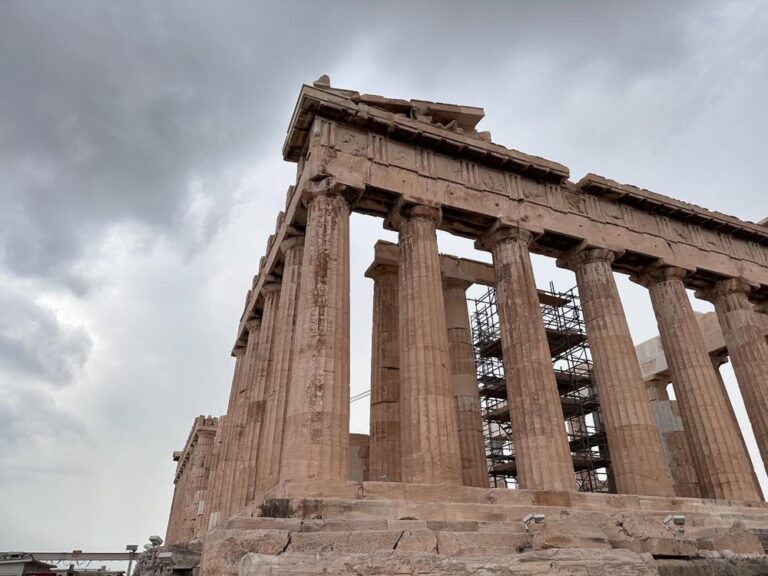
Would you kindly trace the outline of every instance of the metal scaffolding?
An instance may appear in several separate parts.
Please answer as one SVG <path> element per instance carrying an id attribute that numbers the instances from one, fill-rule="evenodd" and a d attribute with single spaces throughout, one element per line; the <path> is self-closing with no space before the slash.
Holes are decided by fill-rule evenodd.
<path id="1" fill-rule="evenodd" d="M 550 349 L 565 420 L 564 424 L 571 450 L 578 489 L 582 491 L 610 492 L 610 463 L 605 435 L 601 422 L 599 402 L 592 375 L 592 362 L 576 288 L 563 292 L 556 292 L 551 283 L 549 291 L 539 291 L 541 311 Z M 480 391 L 490 483 L 494 487 L 517 487 L 517 468 L 504 373 L 495 290 L 490 288 L 478 298 L 470 298 L 470 305 L 476 361 L 478 383 Z"/>

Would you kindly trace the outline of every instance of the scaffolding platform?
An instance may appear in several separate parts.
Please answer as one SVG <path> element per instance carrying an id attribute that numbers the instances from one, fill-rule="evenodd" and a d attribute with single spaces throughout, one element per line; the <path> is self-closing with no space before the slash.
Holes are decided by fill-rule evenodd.
<path id="1" fill-rule="evenodd" d="M 574 346 L 578 345 L 586 341 L 586 336 L 575 331 L 563 331 L 550 327 L 546 327 L 546 333 L 551 355 L 554 359 L 565 353 Z M 498 337 L 484 341 L 477 353 L 484 357 L 502 357 L 502 347 L 500 338 Z"/>
<path id="2" fill-rule="evenodd" d="M 589 472 L 596 467 L 604 467 L 608 466 L 610 462 L 608 458 L 604 457 L 597 457 L 593 458 L 587 455 L 577 454 L 573 456 L 574 471 L 577 473 Z M 516 460 L 514 456 L 510 456 L 504 461 L 500 461 L 496 462 L 491 470 L 491 474 L 513 476 L 517 476 Z M 605 484 L 605 480 L 599 484 L 602 488 Z M 607 491 L 605 490 L 584 490 L 587 491 Z"/>

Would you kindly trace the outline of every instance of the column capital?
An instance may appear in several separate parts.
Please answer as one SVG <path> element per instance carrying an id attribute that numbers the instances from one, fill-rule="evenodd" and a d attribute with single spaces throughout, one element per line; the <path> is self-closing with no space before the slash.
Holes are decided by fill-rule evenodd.
<path id="1" fill-rule="evenodd" d="M 420 218 L 431 220 L 437 225 L 440 224 L 442 217 L 442 212 L 440 208 L 426 205 L 417 204 L 404 207 L 400 212 L 401 217 L 410 220 Z"/>
<path id="2" fill-rule="evenodd" d="M 630 280 L 647 288 L 660 282 L 671 280 L 678 280 L 683 281 L 690 273 L 690 271 L 680 267 L 660 263 L 647 267 L 636 274 L 630 275 Z"/>
<path id="3" fill-rule="evenodd" d="M 244 354 L 246 350 L 246 346 L 238 345 L 233 349 L 232 354 L 233 357 L 238 358 Z"/>
<path id="4" fill-rule="evenodd" d="M 309 206 L 313 200 L 320 196 L 336 196 L 344 199 L 350 207 L 355 204 L 362 194 L 362 190 L 354 188 L 351 186 L 337 182 L 333 177 L 326 176 L 316 180 L 309 180 L 301 192 L 301 198 L 302 202 L 305 206 Z"/>
<path id="5" fill-rule="evenodd" d="M 365 272 L 364 277 L 376 280 L 386 276 L 392 276 L 396 277 L 398 274 L 398 266 L 394 264 L 379 262 L 374 261 Z"/>
<path id="6" fill-rule="evenodd" d="M 262 286 L 261 292 L 264 296 L 280 291 L 283 285 L 279 282 L 271 282 Z"/>
<path id="7" fill-rule="evenodd" d="M 475 283 L 468 280 L 453 277 L 449 277 L 443 276 L 442 281 L 443 285 L 451 287 L 456 286 L 461 288 L 465 291 Z"/>
<path id="8" fill-rule="evenodd" d="M 431 206 L 423 204 L 415 204 L 398 201 L 392 208 L 385 219 L 385 226 L 398 231 L 400 230 L 400 226 L 403 221 L 410 221 L 416 219 L 425 219 L 433 221 L 435 226 L 439 226 L 442 219 L 442 209 L 438 206 Z"/>
<path id="9" fill-rule="evenodd" d="M 282 241 L 279 248 L 282 253 L 285 254 L 290 250 L 296 247 L 304 245 L 304 241 L 305 239 L 303 235 L 295 235 L 286 238 Z"/>
<path id="10" fill-rule="evenodd" d="M 742 278 L 730 278 L 718 281 L 711 287 L 707 289 L 697 290 L 695 294 L 697 297 L 713 303 L 720 298 L 732 294 L 743 294 L 747 295 L 753 290 L 754 286 Z"/>
<path id="11" fill-rule="evenodd" d="M 477 249 L 486 250 L 492 250 L 498 243 L 506 241 L 520 242 L 529 245 L 534 239 L 536 235 L 530 231 L 515 225 L 504 224 L 497 221 L 483 234 L 476 240 L 475 245 Z"/>
<path id="12" fill-rule="evenodd" d="M 618 255 L 617 253 L 609 249 L 590 246 L 585 243 L 581 243 L 575 247 L 565 252 L 557 259 L 556 263 L 558 267 L 574 270 L 583 265 L 596 262 L 603 262 L 611 265 Z"/>
<path id="13" fill-rule="evenodd" d="M 252 318 L 245 322 L 246 329 L 249 334 L 261 326 L 262 318 Z"/>

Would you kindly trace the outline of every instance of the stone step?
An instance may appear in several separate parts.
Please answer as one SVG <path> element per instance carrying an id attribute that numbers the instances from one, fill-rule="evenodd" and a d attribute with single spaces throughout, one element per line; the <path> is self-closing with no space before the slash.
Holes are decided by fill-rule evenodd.
<path id="1" fill-rule="evenodd" d="M 589 550 L 601 553 L 607 550 L 627 550 L 634 553 L 670 558 L 693 558 L 703 554 L 762 554 L 762 547 L 757 537 L 744 524 L 736 523 L 727 528 L 697 525 L 690 519 L 690 525 L 683 526 L 664 524 L 657 518 L 642 518 L 635 515 L 603 515 L 573 512 L 556 514 L 528 523 L 525 527 L 520 523 L 402 519 L 398 520 L 352 518 L 348 519 L 238 518 L 230 521 L 229 527 L 215 530 L 208 534 L 205 544 L 203 576 L 223 576 L 234 575 L 241 558 L 249 553 L 276 556 L 307 555 L 340 557 L 389 553 L 430 555 L 448 558 L 492 558 L 554 549 Z"/>
<path id="2" fill-rule="evenodd" d="M 625 515 L 659 522 L 671 513 L 680 514 L 680 510 L 658 509 L 588 509 L 566 508 L 558 505 L 512 504 L 486 504 L 455 502 L 438 502 L 413 500 L 405 501 L 334 498 L 292 500 L 287 508 L 293 519 L 316 520 L 383 520 L 387 521 L 410 520 L 420 520 L 436 522 L 475 522 L 479 525 L 490 523 L 504 523 L 511 527 L 518 524 L 529 514 L 543 514 L 546 518 L 561 514 L 565 511 L 587 518 L 600 516 L 621 518 Z M 768 515 L 763 508 L 751 508 L 718 506 L 708 509 L 691 508 L 683 513 L 685 517 L 701 526 L 726 527 L 740 520 L 751 530 L 768 529 Z M 259 510 L 252 510 L 250 514 L 259 515 Z M 379 529 L 383 529 L 383 524 L 379 524 Z"/>
<path id="3" fill-rule="evenodd" d="M 531 548 L 534 535 L 527 533 L 460 531 L 421 529 L 402 530 L 335 531 L 327 532 L 293 532 L 285 552 L 290 553 L 313 553 L 366 554 L 391 550 L 412 553 L 436 553 L 446 556 L 488 556 L 518 553 Z M 606 542 L 603 547 L 611 547 Z"/>
<path id="4" fill-rule="evenodd" d="M 496 488 L 480 488 L 461 486 L 444 486 L 390 482 L 320 482 L 314 481 L 283 483 L 276 486 L 256 499 L 288 499 L 294 502 L 317 499 L 375 500 L 382 501 L 452 503 L 530 507 L 542 506 L 547 507 L 576 508 L 582 510 L 654 510 L 680 513 L 704 511 L 710 513 L 719 513 L 729 509 L 749 513 L 768 513 L 768 502 L 747 502 L 693 498 L 645 496 L 626 494 L 617 494 L 578 492 L 515 490 Z"/>
<path id="5" fill-rule="evenodd" d="M 250 554 L 243 558 L 239 570 L 239 576 L 316 576 L 332 574 L 336 576 L 401 576 L 415 574 L 422 576 L 472 576 L 480 574 L 503 574 L 507 576 L 535 576 L 540 575 L 569 576 L 588 574 L 592 576 L 660 576 L 655 564 L 650 556 L 625 550 L 544 550 L 519 554 L 495 554 L 491 556 L 465 557 L 460 558 L 434 554 L 405 554 L 395 551 L 362 554 L 322 553 L 286 553 L 280 556 L 268 556 L 257 554 Z"/>
<path id="6" fill-rule="evenodd" d="M 224 529 L 247 530 L 260 530 L 264 529 L 283 530 L 294 532 L 316 532 L 408 530 L 428 529 L 434 531 L 475 532 L 502 532 L 510 534 L 518 534 L 526 532 L 522 522 L 474 521 L 469 520 L 461 521 L 456 521 L 401 519 L 394 520 L 382 518 L 365 519 L 356 518 L 305 519 L 295 518 L 234 517 L 225 524 Z"/>

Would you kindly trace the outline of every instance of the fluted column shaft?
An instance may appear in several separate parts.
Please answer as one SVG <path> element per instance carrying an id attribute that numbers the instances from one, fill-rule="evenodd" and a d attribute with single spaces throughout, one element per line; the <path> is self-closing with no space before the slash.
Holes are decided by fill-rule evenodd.
<path id="1" fill-rule="evenodd" d="M 177 534 L 177 527 L 179 512 L 181 508 L 182 491 L 179 488 L 178 481 L 174 480 L 174 489 L 168 523 L 166 531 L 165 541 L 168 545 L 178 543 Z"/>
<path id="2" fill-rule="evenodd" d="M 283 433 L 285 422 L 288 391 L 291 384 L 291 365 L 294 355 L 294 347 L 296 312 L 301 280 L 301 271 L 304 248 L 304 236 L 296 236 L 286 240 L 280 245 L 284 256 L 282 286 L 274 331 L 272 354 L 273 360 L 269 376 L 265 400 L 265 416 L 256 454 L 259 460 L 257 470 L 256 491 L 264 491 L 278 482 L 283 443 Z"/>
<path id="3" fill-rule="evenodd" d="M 234 485 L 231 514 L 237 513 L 254 499 L 256 479 L 261 456 L 258 452 L 259 441 L 262 431 L 265 412 L 265 398 L 266 388 L 273 362 L 272 356 L 281 286 L 279 283 L 270 283 L 263 286 L 261 293 L 264 299 L 261 323 L 255 350 L 255 356 L 247 376 L 248 402 L 242 446 L 242 454 L 238 462 L 237 475 Z"/>
<path id="4" fill-rule="evenodd" d="M 247 362 L 246 347 L 237 347 L 234 352 L 236 359 L 227 411 L 225 415 L 220 418 L 219 425 L 214 445 L 213 469 L 210 481 L 211 486 L 210 503 L 207 514 L 208 518 L 208 529 L 210 530 L 225 519 L 223 509 L 227 487 L 228 468 L 231 463 L 229 457 L 232 432 L 231 420 L 233 420 L 240 389 L 240 385 Z"/>
<path id="5" fill-rule="evenodd" d="M 193 475 L 188 461 L 179 483 L 179 487 L 183 489 L 183 506 L 178 528 L 177 537 L 177 542 L 188 542 L 192 540 L 194 516 L 195 512 L 194 505 L 194 494 L 192 490 Z"/>
<path id="6" fill-rule="evenodd" d="M 713 368 L 723 394 L 728 401 L 727 404 L 729 411 L 729 415 L 738 434 L 739 440 L 744 452 L 747 456 L 750 467 L 751 478 L 757 494 L 763 499 L 763 492 L 756 474 L 743 433 L 736 415 L 720 370 L 720 366 L 728 361 L 727 350 L 723 354 L 717 355 L 710 354 Z"/>
<path id="7" fill-rule="evenodd" d="M 219 416 L 219 425 L 214 440 L 211 461 L 211 472 L 209 478 L 209 485 L 208 500 L 205 512 L 206 522 L 205 531 L 211 530 L 218 523 L 220 514 L 221 486 L 220 478 L 222 473 L 221 469 L 223 457 L 223 452 L 222 448 L 227 418 L 226 414 Z"/>
<path id="8" fill-rule="evenodd" d="M 574 270 L 593 360 L 593 370 L 596 378 L 616 488 L 619 493 L 668 496 L 674 495 L 673 481 L 663 453 L 659 432 L 650 409 L 647 393 L 611 267 L 613 252 L 601 249 L 586 249 L 565 257 L 561 263 Z"/>
<path id="9" fill-rule="evenodd" d="M 651 298 L 667 363 L 669 367 L 683 424 L 689 441 L 696 448 L 690 452 L 704 498 L 756 501 L 760 499 L 752 481 L 749 459 L 739 439 L 739 434 L 729 410 L 729 400 L 724 394 L 714 370 L 703 337 L 686 292 L 684 282 L 685 270 L 664 267 L 644 276 L 641 281 L 649 288 Z"/>
<path id="10" fill-rule="evenodd" d="M 247 465 L 247 456 L 245 451 L 246 431 L 250 401 L 251 384 L 254 365 L 258 356 L 259 335 L 261 330 L 262 318 L 256 318 L 245 322 L 248 335 L 246 347 L 243 358 L 243 364 L 237 381 L 237 385 L 232 412 L 228 412 L 228 435 L 224 440 L 223 448 L 224 458 L 223 473 L 220 480 L 222 484 L 219 521 L 225 521 L 242 508 L 241 501 L 239 497 L 240 492 L 237 482 L 242 473 L 241 468 Z"/>
<path id="11" fill-rule="evenodd" d="M 191 493 L 195 496 L 192 511 L 192 528 L 189 540 L 203 537 L 207 530 L 207 519 L 206 515 L 207 495 L 210 476 L 210 467 L 215 431 L 199 431 L 191 463 L 192 480 Z"/>
<path id="12" fill-rule="evenodd" d="M 748 300 L 749 286 L 735 278 L 718 283 L 715 288 L 706 295 L 714 304 L 731 361 L 764 465 L 768 462 L 768 345 L 764 330 L 753 306 Z"/>
<path id="13" fill-rule="evenodd" d="M 489 487 L 489 480 L 483 432 L 483 425 L 480 407 L 480 400 L 470 322 L 466 296 L 466 290 L 471 284 L 460 280 L 444 279 L 443 288 L 448 336 L 450 361 L 456 407 L 463 483 L 466 486 Z"/>
<path id="14" fill-rule="evenodd" d="M 371 383 L 370 427 L 369 450 L 369 478 L 374 481 L 384 480 L 397 482 L 401 481 L 400 416 L 399 324 L 398 279 L 397 267 L 375 264 L 365 274 L 374 280 L 372 338 Z"/>
<path id="15" fill-rule="evenodd" d="M 401 477 L 403 482 L 452 485 L 461 484 L 462 480 L 456 412 L 450 367 L 447 332 L 436 230 L 440 215 L 439 210 L 423 206 L 412 206 L 404 213 L 399 223 L 399 315 L 401 456 Z"/>
<path id="16" fill-rule="evenodd" d="M 566 436 L 563 414 L 552 365 L 552 361 L 542 317 L 528 246 L 533 237 L 525 230 L 504 227 L 493 232 L 482 242 L 492 250 L 496 282 L 496 291 L 505 375 L 510 412 L 519 487 L 524 489 L 573 491 L 576 486 L 573 466 Z"/>
<path id="17" fill-rule="evenodd" d="M 346 199 L 334 188 L 314 194 L 308 198 L 308 213 L 296 323 L 295 354 L 289 391 L 280 476 L 282 480 L 346 480 L 348 473 L 349 422 L 349 206 Z"/>
<path id="18" fill-rule="evenodd" d="M 172 512 L 169 522 L 166 538 L 167 544 L 174 544 L 188 541 L 192 538 L 188 538 L 189 531 L 188 527 L 190 519 L 190 493 L 189 488 L 190 480 L 190 476 L 185 473 L 186 462 L 180 461 L 177 470 L 176 476 L 174 482 L 174 500 L 172 506 Z"/>

